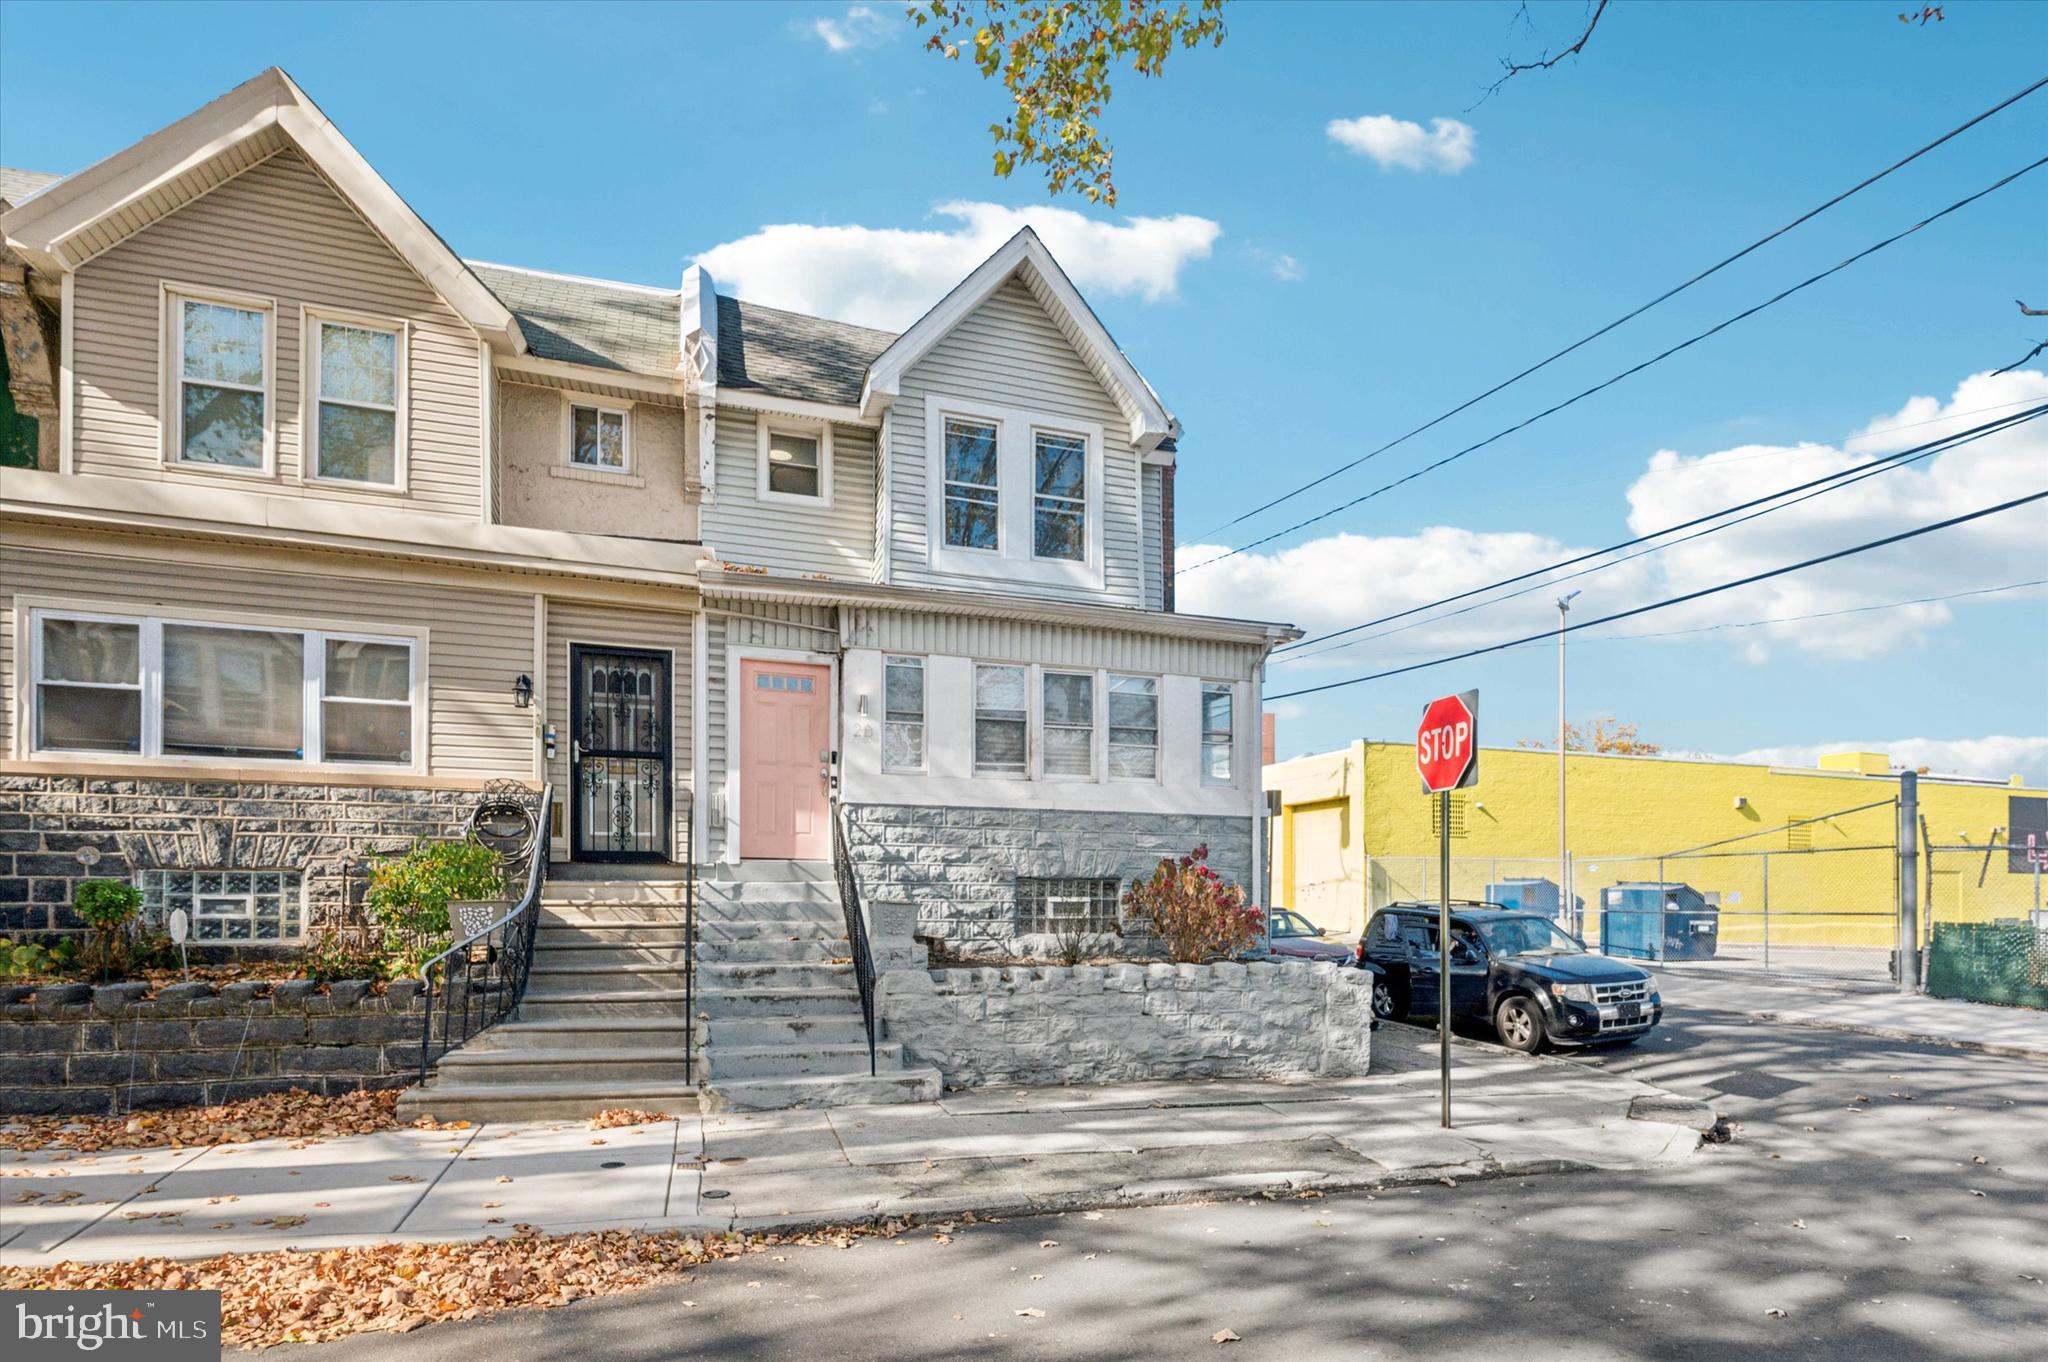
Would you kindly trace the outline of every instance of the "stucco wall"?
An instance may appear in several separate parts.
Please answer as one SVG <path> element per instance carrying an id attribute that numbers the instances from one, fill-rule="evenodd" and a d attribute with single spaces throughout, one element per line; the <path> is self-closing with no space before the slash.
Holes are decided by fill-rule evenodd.
<path id="1" fill-rule="evenodd" d="M 571 390 L 500 380 L 497 437 L 501 471 L 500 514 L 504 523 L 543 529 L 670 540 L 698 539 L 698 510 L 694 499 L 685 493 L 684 416 L 682 407 L 642 402 L 631 406 L 630 469 L 622 474 L 575 467 L 568 462 L 565 409 L 580 398 Z M 588 398 L 604 406 L 620 405 L 615 398 Z"/>

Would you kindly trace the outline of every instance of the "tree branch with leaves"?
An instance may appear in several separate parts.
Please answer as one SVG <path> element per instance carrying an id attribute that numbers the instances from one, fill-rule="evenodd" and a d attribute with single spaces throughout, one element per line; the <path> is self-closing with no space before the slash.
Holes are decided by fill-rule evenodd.
<path id="1" fill-rule="evenodd" d="M 1167 3 L 1156 0 L 920 0 L 908 10 L 913 23 L 927 32 L 926 48 L 952 61 L 966 53 L 985 78 L 1000 78 L 1013 101 L 1010 118 L 990 126 L 995 175 L 1006 178 L 1021 166 L 1041 166 L 1052 196 L 1071 190 L 1092 201 L 1113 207 L 1118 199 L 1113 177 L 1114 152 L 1099 123 L 1112 94 L 1112 70 L 1125 64 L 1140 76 L 1158 77 L 1173 51 L 1220 46 L 1226 36 L 1221 0 Z"/>

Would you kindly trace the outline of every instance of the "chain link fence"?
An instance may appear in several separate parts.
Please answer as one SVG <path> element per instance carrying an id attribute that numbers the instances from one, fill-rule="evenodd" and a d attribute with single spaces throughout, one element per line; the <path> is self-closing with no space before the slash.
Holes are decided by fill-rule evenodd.
<path id="1" fill-rule="evenodd" d="M 2048 848 L 1995 842 L 1988 845 L 1929 845 L 1924 848 L 1922 899 L 1927 991 L 1936 996 L 2048 1010 L 2048 882 Z"/>

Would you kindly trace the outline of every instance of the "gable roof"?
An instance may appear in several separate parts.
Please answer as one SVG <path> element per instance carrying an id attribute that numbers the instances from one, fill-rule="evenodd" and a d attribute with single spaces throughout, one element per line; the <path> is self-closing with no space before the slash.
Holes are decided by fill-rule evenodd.
<path id="1" fill-rule="evenodd" d="M 521 354 L 526 344 L 513 315 L 385 181 L 282 70 L 272 67 L 189 115 L 96 164 L 46 186 L 0 217 L 0 231 L 11 245 L 48 273 L 64 274 L 277 150 L 295 145 L 343 197 L 428 284 L 495 348 Z"/>
<path id="2" fill-rule="evenodd" d="M 904 374 L 1013 277 L 1021 278 L 1130 420 L 1130 443 L 1146 453 L 1181 433 L 1181 427 L 1107 331 L 1032 228 L 1020 230 L 894 342 L 871 364 L 859 399 L 864 414 L 877 415 L 899 395 Z"/>

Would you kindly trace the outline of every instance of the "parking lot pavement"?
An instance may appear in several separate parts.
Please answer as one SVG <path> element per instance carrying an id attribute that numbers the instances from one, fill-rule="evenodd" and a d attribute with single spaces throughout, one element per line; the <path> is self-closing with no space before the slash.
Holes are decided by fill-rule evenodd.
<path id="1" fill-rule="evenodd" d="M 1866 983 L 1854 987 L 1761 972 L 1739 976 L 1684 967 L 1654 966 L 1667 1006 L 1735 1013 L 1775 1022 L 1850 1031 L 1892 1040 L 1957 1046 L 2005 1056 L 2048 1060 L 2048 1012 L 1905 994 Z"/>

